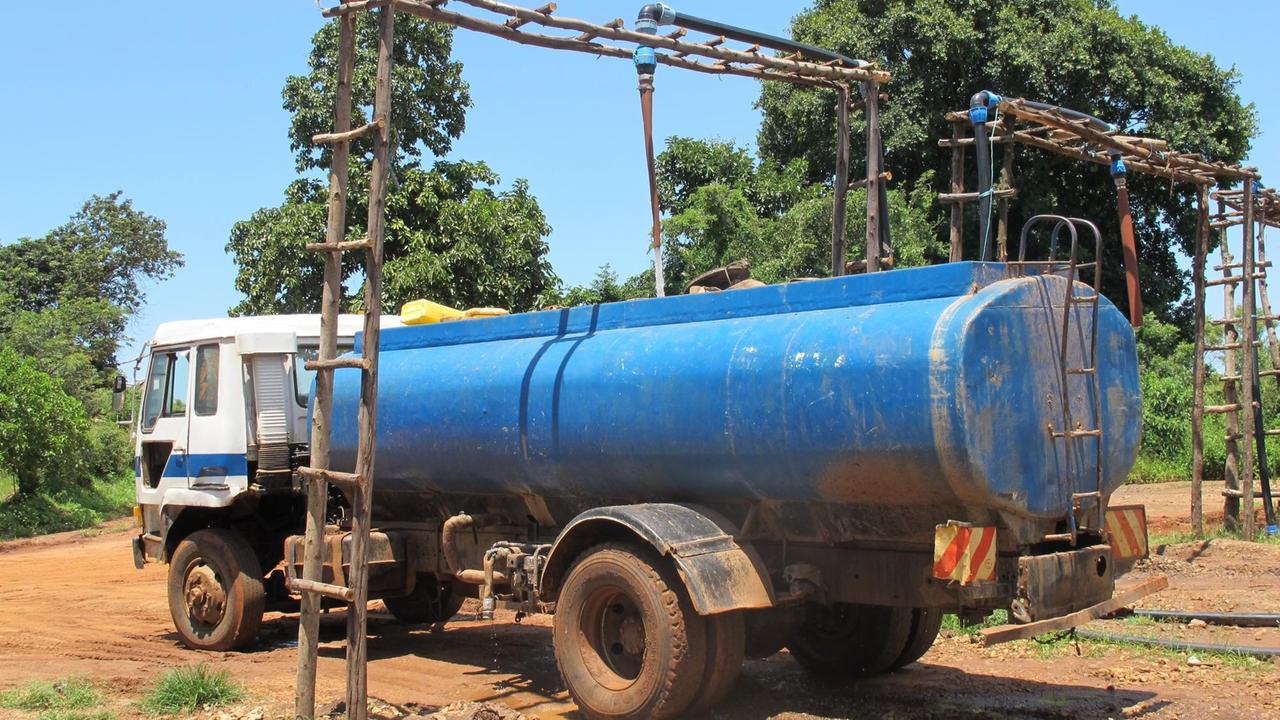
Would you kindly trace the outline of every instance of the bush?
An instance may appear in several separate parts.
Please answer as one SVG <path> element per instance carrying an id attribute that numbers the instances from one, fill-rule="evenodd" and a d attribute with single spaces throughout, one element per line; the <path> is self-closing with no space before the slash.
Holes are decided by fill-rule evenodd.
<path id="1" fill-rule="evenodd" d="M 0 502 L 0 540 L 17 538 L 87 528 L 109 519 L 126 515 L 135 500 L 133 478 L 119 477 L 93 482 L 87 486 L 77 485 L 35 495 L 18 495 Z"/>
<path id="2" fill-rule="evenodd" d="M 57 380 L 36 368 L 34 362 L 4 347 L 0 352 L 0 467 L 16 476 L 19 495 L 33 495 L 42 487 L 77 483 L 87 479 L 84 462 L 88 446 L 89 422 L 84 408 L 79 401 L 65 393 Z"/>
<path id="3" fill-rule="evenodd" d="M 171 670 L 163 674 L 140 705 L 146 711 L 161 714 L 174 714 L 194 711 L 204 707 L 224 705 L 240 700 L 245 695 L 240 685 L 234 682 L 226 670 L 215 671 L 204 664 Z"/>

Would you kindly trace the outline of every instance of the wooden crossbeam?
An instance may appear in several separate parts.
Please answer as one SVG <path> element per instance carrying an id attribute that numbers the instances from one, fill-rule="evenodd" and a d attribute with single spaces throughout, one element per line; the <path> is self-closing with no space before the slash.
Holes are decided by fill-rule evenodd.
<path id="1" fill-rule="evenodd" d="M 380 121 L 375 121 L 359 127 L 342 132 L 324 133 L 313 135 L 312 141 L 319 144 L 327 144 L 351 141 L 380 128 Z"/>
<path id="2" fill-rule="evenodd" d="M 723 47 L 724 38 L 716 38 L 700 44 L 666 36 L 647 34 L 628 29 L 547 14 L 494 0 L 457 0 L 470 6 L 542 26 L 576 31 L 584 35 L 674 51 L 676 61 L 692 55 L 736 63 L 759 64 L 772 73 L 768 79 L 787 79 L 791 76 L 808 81 L 851 82 L 874 81 L 882 84 L 890 79 L 889 73 L 871 66 L 854 68 L 841 65 L 830 66 Z M 599 52 L 604 47 L 591 42 L 591 48 L 582 48 L 584 42 L 572 37 L 544 35 L 537 33 L 517 33 L 504 23 L 493 22 L 434 7 L 426 0 L 355 0 L 325 11 L 326 15 L 338 14 L 336 10 L 353 12 L 378 3 L 394 5 L 400 11 L 529 44 L 566 49 L 576 49 L 599 54 L 630 58 L 632 52 L 625 48 L 613 48 L 606 52 Z M 761 77 L 763 72 L 735 67 L 733 73 Z M 688 67 L 682 64 L 666 62 L 673 66 Z M 658 54 L 658 62 L 663 62 L 664 54 Z M 715 68 L 709 64 L 698 64 L 704 68 Z"/>
<path id="3" fill-rule="evenodd" d="M 506 27 L 515 30 L 528 23 L 532 20 L 526 17 L 513 17 L 504 23 Z M 548 3 L 533 11 L 544 15 L 549 15 L 555 11 L 558 6 L 554 3 Z"/>

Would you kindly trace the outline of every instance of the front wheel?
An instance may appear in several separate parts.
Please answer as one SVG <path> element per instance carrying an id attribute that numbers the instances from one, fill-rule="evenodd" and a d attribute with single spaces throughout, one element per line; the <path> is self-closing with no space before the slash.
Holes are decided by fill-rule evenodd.
<path id="1" fill-rule="evenodd" d="M 629 544 L 609 543 L 591 548 L 577 560 L 564 581 L 554 616 L 554 651 L 559 669 L 575 702 L 586 715 L 597 720 L 658 720 L 680 716 L 694 701 L 704 677 L 707 652 L 706 621 L 695 613 L 684 587 L 672 567 L 650 550 Z"/>
<path id="2" fill-rule="evenodd" d="M 222 651 L 242 648 L 255 640 L 264 612 L 264 589 L 261 569 L 255 553 L 243 537 L 228 529 L 214 528 L 196 531 L 180 542 L 170 560 L 168 579 L 169 604 L 175 627 L 183 643 L 192 649 Z"/>

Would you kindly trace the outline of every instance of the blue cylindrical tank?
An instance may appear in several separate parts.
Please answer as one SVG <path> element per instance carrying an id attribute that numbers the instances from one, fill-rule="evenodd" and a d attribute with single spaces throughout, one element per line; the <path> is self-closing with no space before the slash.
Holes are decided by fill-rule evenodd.
<path id="1" fill-rule="evenodd" d="M 1070 494 L 1095 489 L 1095 438 L 1073 439 L 1074 459 L 1050 432 L 1062 429 L 1064 397 L 1079 428 L 1097 427 L 1089 375 L 1070 375 L 1064 393 L 1059 355 L 1066 280 L 1055 276 L 1012 277 L 1003 263 L 953 263 L 938 266 L 718 293 L 626 302 L 382 331 L 375 493 L 516 494 L 585 499 L 597 504 L 658 499 L 672 501 L 767 500 L 886 506 L 931 502 L 998 511 L 1028 518 L 1060 518 L 1070 511 Z M 1099 313 L 1097 349 L 1105 489 L 1108 493 L 1126 479 L 1140 441 L 1140 401 L 1133 332 L 1123 316 L 1103 298 Z M 333 466 L 348 469 L 354 464 L 359 372 L 344 370 L 335 379 Z M 1068 336 L 1068 366 L 1087 367 L 1092 307 L 1077 305 Z"/>

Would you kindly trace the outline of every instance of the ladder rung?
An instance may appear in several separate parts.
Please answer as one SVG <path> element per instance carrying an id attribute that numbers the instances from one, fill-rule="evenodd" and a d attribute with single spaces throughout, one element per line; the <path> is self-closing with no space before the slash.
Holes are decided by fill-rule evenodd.
<path id="1" fill-rule="evenodd" d="M 325 133 L 313 135 L 312 141 L 318 144 L 346 142 L 356 139 L 369 132 L 381 127 L 381 120 L 376 120 L 365 125 L 344 132 L 332 133 Z"/>
<path id="2" fill-rule="evenodd" d="M 1054 437 L 1064 437 L 1068 438 L 1077 437 L 1100 437 L 1103 432 L 1099 429 L 1093 429 L 1089 430 L 1074 430 L 1063 432 L 1054 432 L 1052 433 Z"/>
<path id="3" fill-rule="evenodd" d="M 1245 346 L 1243 342 L 1238 342 L 1234 343 L 1229 343 L 1218 345 L 1206 345 L 1204 348 L 1205 351 L 1220 351 L 1241 349 Z M 1252 344 L 1256 346 L 1261 346 L 1261 341 L 1256 340 Z"/>
<path id="4" fill-rule="evenodd" d="M 326 370 L 350 368 L 365 370 L 369 369 L 369 362 L 366 358 L 360 357 L 350 357 L 346 358 L 339 358 L 324 360 L 307 360 L 304 366 L 306 370 Z"/>
<path id="5" fill-rule="evenodd" d="M 353 487 L 364 484 L 363 478 L 358 474 L 308 467 L 298 467 L 297 473 L 308 480 L 321 480 L 342 487 Z"/>
<path id="6" fill-rule="evenodd" d="M 1221 278 L 1210 279 L 1205 281 L 1205 287 L 1221 285 L 1228 285 L 1237 284 L 1245 280 L 1245 276 L 1242 275 L 1238 276 L 1229 276 Z M 1253 273 L 1253 279 L 1266 279 L 1265 273 Z"/>
<path id="7" fill-rule="evenodd" d="M 1232 325 L 1241 324 L 1242 318 L 1227 319 L 1212 319 L 1208 322 L 1215 325 Z M 1280 320 L 1280 315 L 1268 314 L 1254 316 L 1256 321 L 1271 322 L 1269 321 Z"/>
<path id="8" fill-rule="evenodd" d="M 334 244 L 328 243 L 309 243 L 304 246 L 307 251 L 318 252 L 342 252 L 367 249 L 371 246 L 367 238 L 362 240 L 352 241 L 345 241 Z"/>
<path id="9" fill-rule="evenodd" d="M 343 586 L 297 578 L 292 578 L 287 581 L 290 590 L 301 592 L 313 592 L 329 598 L 350 602 L 354 600 L 355 594 L 353 589 Z"/>
<path id="10" fill-rule="evenodd" d="M 1204 407 L 1204 412 L 1208 414 L 1217 414 L 1233 412 L 1237 412 L 1243 409 L 1243 405 L 1240 403 L 1230 403 L 1232 404 L 1216 405 L 1209 405 Z"/>
<path id="11" fill-rule="evenodd" d="M 1218 272 L 1229 269 L 1243 269 L 1243 262 L 1235 262 L 1227 264 L 1214 266 L 1214 270 Z M 1269 260 L 1264 262 L 1256 262 L 1254 267 L 1260 267 L 1262 268 L 1271 267 L 1271 263 Z"/>
<path id="12" fill-rule="evenodd" d="M 1097 491 L 1089 491 L 1091 492 L 1072 493 L 1071 498 L 1074 500 L 1080 500 L 1100 497 L 1101 493 Z"/>
<path id="13" fill-rule="evenodd" d="M 1264 432 L 1264 436 L 1280 436 L 1280 429 L 1265 429 Z"/>
<path id="14" fill-rule="evenodd" d="M 1264 369 L 1258 371 L 1260 376 L 1275 376 L 1280 375 L 1280 369 Z"/>
<path id="15" fill-rule="evenodd" d="M 1228 488 L 1224 488 L 1221 492 L 1222 496 L 1227 497 L 1233 497 L 1238 498 L 1243 497 L 1243 492 L 1238 489 Z"/>
<path id="16" fill-rule="evenodd" d="M 1070 368 L 1067 370 L 1068 374 L 1083 375 L 1096 373 L 1096 367 L 1087 367 L 1085 368 Z"/>
<path id="17" fill-rule="evenodd" d="M 1224 440 L 1229 442 L 1242 439 L 1246 436 L 1242 433 L 1236 432 L 1238 433 L 1229 433 L 1224 436 Z"/>
<path id="18" fill-rule="evenodd" d="M 1099 296 L 1096 292 L 1089 295 L 1078 295 L 1072 294 L 1069 299 L 1070 302 L 1081 303 L 1093 303 L 1097 301 Z"/>

